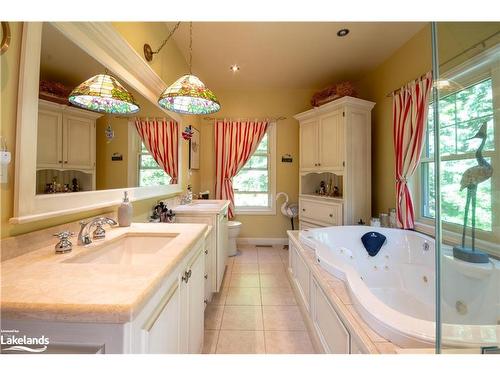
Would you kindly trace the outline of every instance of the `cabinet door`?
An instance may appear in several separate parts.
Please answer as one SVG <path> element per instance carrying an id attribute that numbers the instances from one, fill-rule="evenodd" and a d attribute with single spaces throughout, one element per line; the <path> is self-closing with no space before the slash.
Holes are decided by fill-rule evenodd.
<path id="1" fill-rule="evenodd" d="M 204 306 L 205 266 L 205 261 L 203 247 L 195 257 L 194 261 L 189 268 L 190 274 L 187 285 L 188 287 L 188 353 L 195 354 L 201 353 L 203 344 L 204 326 Z"/>
<path id="2" fill-rule="evenodd" d="M 70 115 L 64 115 L 63 120 L 64 126 L 63 130 L 64 134 L 64 153 L 64 169 L 94 169 L 95 165 L 95 123 L 93 120 L 81 117 Z"/>
<path id="3" fill-rule="evenodd" d="M 153 310 L 151 315 L 142 328 L 143 352 L 153 354 L 170 354 L 181 353 L 180 348 L 180 332 L 181 320 L 180 301 L 180 291 L 178 281 L 174 284 L 161 300 L 157 308 Z"/>
<path id="4" fill-rule="evenodd" d="M 344 119 L 342 110 L 339 110 L 327 115 L 320 117 L 319 124 L 318 138 L 319 140 L 319 165 L 321 169 L 338 170 L 342 170 L 344 167 L 345 153 L 345 140 Z"/>
<path id="5" fill-rule="evenodd" d="M 292 252 L 292 263 L 294 280 L 302 298 L 305 307 L 309 312 L 310 306 L 310 286 L 309 282 L 310 276 L 309 269 L 295 247 L 291 247 L 290 249 Z"/>
<path id="6" fill-rule="evenodd" d="M 350 350 L 349 347 L 350 339 L 349 334 L 343 323 L 315 280 L 313 278 L 312 287 L 312 317 L 313 323 L 326 353 L 339 354 L 349 354 Z"/>
<path id="7" fill-rule="evenodd" d="M 63 147 L 62 143 L 63 139 L 63 118 L 61 113 L 54 112 L 40 109 L 38 113 L 37 140 L 37 168 L 61 168 L 63 164 Z"/>
<path id="8" fill-rule="evenodd" d="M 221 287 L 227 260 L 228 233 L 227 218 L 227 211 L 218 215 L 216 232 L 217 234 L 217 242 L 216 256 L 217 260 L 216 264 L 217 270 L 217 292 L 219 292 Z"/>
<path id="9" fill-rule="evenodd" d="M 310 170 L 317 169 L 318 165 L 318 121 L 308 121 L 300 124 L 300 170 Z"/>
<path id="10" fill-rule="evenodd" d="M 205 241 L 205 251 L 204 249 L 205 257 L 205 271 L 204 269 L 205 277 L 205 307 L 211 301 L 212 297 L 212 290 L 213 280 L 214 274 L 212 269 L 213 267 L 213 259 L 214 253 L 212 237 L 213 235 L 213 229 L 206 238 Z"/>

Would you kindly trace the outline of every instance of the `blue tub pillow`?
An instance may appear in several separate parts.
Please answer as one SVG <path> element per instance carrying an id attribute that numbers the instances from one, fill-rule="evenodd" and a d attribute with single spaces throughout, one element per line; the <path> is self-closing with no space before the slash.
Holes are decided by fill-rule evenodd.
<path id="1" fill-rule="evenodd" d="M 361 238 L 363 244 L 369 255 L 373 257 L 377 255 L 381 248 L 386 242 L 386 238 L 383 234 L 376 232 L 372 231 L 364 234 Z"/>

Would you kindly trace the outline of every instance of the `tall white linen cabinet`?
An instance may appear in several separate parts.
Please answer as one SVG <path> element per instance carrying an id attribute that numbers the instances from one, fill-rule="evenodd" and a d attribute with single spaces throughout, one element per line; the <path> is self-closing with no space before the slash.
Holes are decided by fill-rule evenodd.
<path id="1" fill-rule="evenodd" d="M 299 225 L 300 229 L 340 225 L 353 225 L 361 222 L 368 223 L 371 216 L 371 111 L 375 103 L 347 96 L 293 116 L 300 122 L 300 150 Z M 319 194 L 322 181 L 327 194 Z"/>

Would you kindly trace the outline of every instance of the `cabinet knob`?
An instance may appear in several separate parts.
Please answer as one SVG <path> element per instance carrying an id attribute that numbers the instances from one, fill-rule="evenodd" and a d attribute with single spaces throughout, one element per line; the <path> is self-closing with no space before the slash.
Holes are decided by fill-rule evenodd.
<path id="1" fill-rule="evenodd" d="M 205 274 L 204 277 L 206 279 L 208 279 L 208 274 Z"/>
<path id="2" fill-rule="evenodd" d="M 58 163 L 63 163 L 63 161 L 61 160 L 59 160 Z"/>
<path id="3" fill-rule="evenodd" d="M 329 217 L 332 218 L 333 218 L 333 214 L 329 214 Z"/>
<path id="4" fill-rule="evenodd" d="M 321 166 L 321 163 L 318 163 L 318 166 Z"/>
<path id="5" fill-rule="evenodd" d="M 69 161 L 64 161 L 64 164 L 67 164 L 68 162 Z"/>
<path id="6" fill-rule="evenodd" d="M 301 208 L 303 209 L 301 210 L 305 212 L 307 210 L 305 208 Z"/>
<path id="7" fill-rule="evenodd" d="M 208 249 L 205 249 L 204 253 L 207 255 L 208 253 Z"/>
<path id="8" fill-rule="evenodd" d="M 206 299 L 204 299 L 204 303 L 207 304 L 208 304 L 208 300 Z"/>

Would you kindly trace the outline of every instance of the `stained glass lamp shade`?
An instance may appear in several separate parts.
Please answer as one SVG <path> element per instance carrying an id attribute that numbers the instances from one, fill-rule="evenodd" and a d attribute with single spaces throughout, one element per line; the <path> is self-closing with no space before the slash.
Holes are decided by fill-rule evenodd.
<path id="1" fill-rule="evenodd" d="M 159 98 L 158 102 L 161 107 L 174 112 L 184 114 L 210 114 L 219 111 L 221 106 L 213 92 L 207 88 L 199 78 L 191 74 L 182 76 L 164 91 Z"/>
<path id="2" fill-rule="evenodd" d="M 72 91 L 68 98 L 71 103 L 79 107 L 96 112 L 102 113 L 123 114 L 132 114 L 138 112 L 140 108 L 133 98 L 132 94 L 125 89 L 114 77 L 107 74 L 99 74 L 83 82 Z"/>

